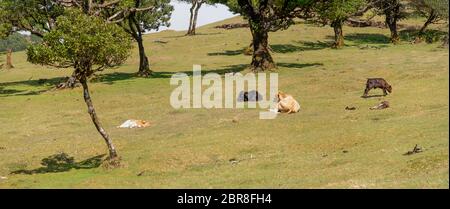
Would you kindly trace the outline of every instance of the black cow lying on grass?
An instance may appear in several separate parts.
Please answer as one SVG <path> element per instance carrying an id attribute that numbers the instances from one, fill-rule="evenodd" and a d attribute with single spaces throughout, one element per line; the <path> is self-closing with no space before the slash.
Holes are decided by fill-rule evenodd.
<path id="1" fill-rule="evenodd" d="M 366 87 L 363 97 L 368 97 L 368 94 L 370 90 L 379 88 L 383 90 L 385 97 L 388 93 L 392 93 L 392 86 L 386 82 L 386 80 L 382 78 L 370 78 L 367 80 Z"/>
<path id="2" fill-rule="evenodd" d="M 239 96 L 237 100 L 239 102 L 255 102 L 259 101 L 263 99 L 263 97 L 258 91 L 254 91 L 246 92 L 242 91 L 244 92 L 240 92 Z"/>

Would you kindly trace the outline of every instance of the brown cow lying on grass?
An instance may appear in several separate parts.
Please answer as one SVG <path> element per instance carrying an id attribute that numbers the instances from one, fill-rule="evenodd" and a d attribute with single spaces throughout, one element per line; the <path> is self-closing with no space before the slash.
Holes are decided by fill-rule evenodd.
<path id="1" fill-rule="evenodd" d="M 380 110 L 385 109 L 390 107 L 390 103 L 388 101 L 384 101 L 382 102 L 376 106 L 369 108 L 371 110 Z"/>
<path id="2" fill-rule="evenodd" d="M 280 91 L 277 96 L 277 102 L 278 102 L 277 106 L 278 112 L 291 114 L 292 113 L 296 113 L 300 111 L 300 104 L 294 99 L 292 95 L 286 94 Z"/>

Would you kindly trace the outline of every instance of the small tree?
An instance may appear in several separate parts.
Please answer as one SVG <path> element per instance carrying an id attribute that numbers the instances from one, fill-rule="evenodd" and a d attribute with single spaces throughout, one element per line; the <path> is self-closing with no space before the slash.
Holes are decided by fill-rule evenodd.
<path id="1" fill-rule="evenodd" d="M 109 22 L 120 24 L 138 44 L 139 48 L 140 62 L 138 76 L 149 76 L 151 73 L 149 61 L 145 53 L 142 36 L 145 31 L 153 29 L 157 29 L 161 26 L 168 26 L 170 17 L 173 8 L 169 4 L 170 0 L 112 0 L 108 1 L 102 0 L 9 0 L 0 0 L 0 33 L 4 32 L 27 31 L 37 36 L 42 37 L 54 28 L 56 19 L 68 8 L 74 8 L 82 10 L 87 15 L 101 17 Z M 73 88 L 75 85 L 73 75 L 67 81 L 57 86 L 64 88 L 68 87 Z"/>
<path id="2" fill-rule="evenodd" d="M 216 0 L 213 2 L 226 4 L 233 12 L 241 14 L 244 18 L 248 19 L 253 40 L 253 52 L 251 66 L 252 71 L 257 72 L 264 71 L 276 68 L 276 65 L 270 53 L 268 40 L 269 36 L 269 32 L 274 32 L 282 29 L 286 29 L 294 23 L 292 19 L 309 10 L 309 8 L 317 1 L 309 0 L 279 0 L 275 1 L 271 0 Z"/>
<path id="3" fill-rule="evenodd" d="M 74 71 L 73 75 L 82 84 L 85 103 L 87 104 L 89 114 L 96 128 L 107 144 L 109 152 L 109 159 L 112 161 L 116 160 L 118 156 L 115 148 L 109 136 L 101 124 L 98 118 L 89 92 L 87 80 L 96 72 L 122 64 L 126 60 L 130 53 L 131 49 L 131 41 L 128 35 L 121 28 L 114 24 L 106 24 L 103 19 L 96 17 L 88 16 L 76 10 L 72 11 L 68 11 L 66 15 L 58 17 L 54 29 L 44 35 L 42 43 L 29 47 L 27 52 L 28 60 L 33 63 L 37 64 L 53 66 L 59 68 L 66 68 L 73 67 Z"/>
<path id="4" fill-rule="evenodd" d="M 173 7 L 169 4 L 171 0 L 112 0 L 108 1 L 100 0 L 54 0 L 65 7 L 73 7 L 81 9 L 86 14 L 93 16 L 100 16 L 108 22 L 111 23 L 117 23 L 138 43 L 140 60 L 138 76 L 146 77 L 151 75 L 150 64 L 144 48 L 142 36 L 147 30 L 158 29 L 162 26 L 168 26 Z"/>
<path id="5" fill-rule="evenodd" d="M 207 4 L 212 4 L 215 2 L 208 0 L 178 0 L 178 1 L 187 3 L 191 4 L 190 13 L 190 18 L 189 27 L 186 35 L 193 36 L 191 35 L 196 35 L 196 28 L 198 16 L 199 11 L 202 5 L 206 3 Z"/>
<path id="6" fill-rule="evenodd" d="M 143 41 L 143 34 L 149 30 L 157 30 L 163 26 L 170 26 L 170 20 L 173 7 L 169 4 L 171 0 L 132 0 L 129 5 L 127 4 L 120 5 L 113 7 L 105 7 L 105 16 L 109 22 L 114 22 L 118 24 L 137 42 L 139 51 L 139 59 L 140 57 L 138 76 L 147 77 L 151 75 L 150 63 L 146 54 Z"/>
<path id="7" fill-rule="evenodd" d="M 418 33 L 418 38 L 420 39 L 422 35 L 423 36 L 425 31 L 428 26 L 429 25 L 438 21 L 441 19 L 436 9 L 430 6 L 426 0 L 411 0 L 412 5 L 415 7 L 416 11 L 420 13 L 423 16 L 427 17 L 427 19 L 424 24 L 420 29 Z"/>
<path id="8" fill-rule="evenodd" d="M 9 25 L 3 23 L 2 19 L 3 17 L 4 11 L 0 10 L 0 40 L 2 40 L 8 37 L 8 36 L 10 32 Z M 0 62 L 0 69 L 2 69 L 4 64 L 1 64 Z"/>
<path id="9" fill-rule="evenodd" d="M 326 23 L 330 23 L 331 27 L 333 27 L 335 36 L 334 41 L 333 48 L 340 48 L 344 46 L 344 39 L 342 26 L 347 19 L 352 16 L 361 9 L 365 5 L 366 1 L 364 0 L 349 0 L 345 1 L 341 0 L 331 0 L 327 1 L 321 1 L 316 7 L 317 12 L 321 20 Z"/>
<path id="10" fill-rule="evenodd" d="M 12 63 L 12 52 L 13 52 L 11 48 L 7 50 L 6 61 L 5 68 L 8 69 L 14 68 L 13 64 Z"/>
<path id="11" fill-rule="evenodd" d="M 8 35 L 18 31 L 27 31 L 34 35 L 41 37 L 47 32 L 51 30 L 54 26 L 55 19 L 63 13 L 63 8 L 48 0 L 0 0 L 0 34 L 8 36 Z M 5 65 L 6 68 L 13 68 L 11 59 L 12 53 L 12 49 L 9 47 L 7 55 L 7 61 Z"/>
<path id="12" fill-rule="evenodd" d="M 375 4 L 377 9 L 379 13 L 381 13 L 385 15 L 385 22 L 388 27 L 389 28 L 391 33 L 390 38 L 391 43 L 397 44 L 400 40 L 398 32 L 397 23 L 400 19 L 404 18 L 405 16 L 404 11 L 403 13 L 404 6 L 400 0 L 373 0 L 378 2 Z"/>
<path id="13" fill-rule="evenodd" d="M 64 8 L 59 4 L 57 2 L 62 0 L 0 0 L 0 30 L 6 31 L 10 33 L 20 31 L 27 31 L 39 37 L 43 37 L 45 33 L 46 33 L 53 29 L 55 25 L 56 18 L 63 14 Z"/>
<path id="14" fill-rule="evenodd" d="M 448 27 L 449 9 L 449 1 L 447 0 L 424 0 L 428 5 L 436 11 L 436 13 L 444 19 L 447 20 L 447 29 Z M 442 47 L 448 48 L 449 42 L 449 35 L 447 30 L 447 34 L 444 38 L 443 42 Z"/>

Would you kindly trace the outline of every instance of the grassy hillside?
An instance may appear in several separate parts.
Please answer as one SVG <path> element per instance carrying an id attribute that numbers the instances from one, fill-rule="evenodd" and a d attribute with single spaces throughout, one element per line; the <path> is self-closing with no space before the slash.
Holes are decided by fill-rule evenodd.
<path id="1" fill-rule="evenodd" d="M 438 44 L 422 44 L 412 45 L 406 42 L 396 46 L 388 45 L 388 29 L 344 27 L 347 47 L 341 50 L 328 49 L 333 29 L 300 23 L 286 30 L 270 34 L 270 41 L 278 67 L 280 89 L 295 96 L 302 103 L 302 112 L 292 115 L 282 115 L 274 120 L 258 120 L 259 109 L 192 109 L 174 110 L 169 103 L 170 92 L 176 87 L 169 85 L 170 75 L 182 71 L 192 71 L 192 64 L 201 64 L 205 72 L 242 72 L 251 59 L 240 51 L 249 44 L 251 39 L 248 29 L 223 30 L 212 28 L 217 24 L 241 22 L 239 17 L 200 28 L 198 37 L 185 37 L 183 32 L 165 31 L 145 36 L 146 47 L 156 77 L 147 79 L 134 77 L 138 64 L 137 48 L 125 66 L 106 71 L 89 86 L 100 118 L 112 138 L 125 165 L 120 169 L 109 170 L 100 166 L 100 160 L 106 152 L 106 146 L 90 121 L 80 89 L 57 91 L 49 91 L 62 77 L 70 75 L 71 71 L 54 69 L 28 64 L 24 52 L 13 54 L 15 69 L 0 71 L 0 177 L 0 188 L 448 188 L 449 184 L 449 50 L 437 48 Z M 361 98 L 367 77 L 383 77 L 393 85 L 393 94 L 386 97 Z M 127 119 L 142 119 L 151 121 L 153 127 L 137 130 L 125 130 L 115 128 Z M 75 161 L 61 164 L 40 165 L 42 160 L 64 152 Z M 367 109 L 387 99 L 392 107 L 386 110 L 372 111 Z M 417 144 L 425 151 L 408 157 L 403 155 Z M 357 111 L 345 111 L 345 106 L 357 106 Z M 417 20 L 407 24 L 420 24 Z M 375 89 L 372 94 L 382 93 Z"/>

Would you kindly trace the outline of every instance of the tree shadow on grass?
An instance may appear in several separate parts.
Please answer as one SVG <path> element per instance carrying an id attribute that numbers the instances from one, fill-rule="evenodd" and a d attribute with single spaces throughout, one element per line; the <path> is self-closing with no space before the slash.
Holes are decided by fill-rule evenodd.
<path id="1" fill-rule="evenodd" d="M 20 96 L 38 95 L 47 91 L 51 89 L 52 88 L 48 88 L 41 90 L 33 91 L 35 90 L 20 90 L 11 88 L 12 86 L 17 85 L 21 85 L 40 86 L 46 86 L 46 84 L 42 83 L 41 85 L 39 80 L 29 80 L 25 81 L 14 82 L 4 83 L 0 83 L 0 97 Z"/>
<path id="2" fill-rule="evenodd" d="M 29 80 L 19 81 L 0 83 L 0 97 L 22 96 L 39 95 L 48 91 L 54 90 L 56 86 L 62 82 L 66 81 L 69 77 L 54 77 L 56 78 L 42 79 L 36 79 L 32 80 L 31 77 Z M 111 85 L 115 83 L 116 81 L 133 79 L 137 77 L 135 73 L 122 73 L 114 72 L 116 73 L 103 74 L 97 75 L 90 80 L 91 83 L 103 83 Z M 22 85 L 34 87 L 45 87 L 44 89 L 36 91 L 30 90 L 19 90 L 14 88 L 14 86 L 22 86 Z"/>
<path id="3" fill-rule="evenodd" d="M 39 86 L 54 85 L 55 85 L 61 82 L 64 78 L 65 77 L 54 77 L 56 78 L 44 79 L 36 79 L 32 80 L 32 78 L 22 81 L 18 81 L 10 82 L 0 83 L 0 87 L 4 87 L 18 85 Z"/>
<path id="4" fill-rule="evenodd" d="M 216 73 L 220 75 L 222 75 L 228 73 L 238 73 L 248 68 L 250 66 L 247 64 L 238 64 L 234 65 L 229 65 L 221 68 L 209 70 L 205 70 L 204 73 Z"/>
<path id="5" fill-rule="evenodd" d="M 277 66 L 281 67 L 292 68 L 299 68 L 297 69 L 303 68 L 315 66 L 323 66 L 323 63 L 277 63 Z"/>
<path id="6" fill-rule="evenodd" d="M 276 53 L 291 53 L 301 51 L 303 51 L 303 49 L 302 47 L 290 44 L 274 44 L 276 45 L 271 45 L 271 49 Z"/>
<path id="7" fill-rule="evenodd" d="M 370 98 L 374 98 L 387 97 L 384 95 L 372 95 L 364 96 L 364 95 L 360 97 L 366 99 Z"/>
<path id="8" fill-rule="evenodd" d="M 237 73 L 242 71 L 249 67 L 245 64 L 238 64 L 236 65 L 229 65 L 221 68 L 213 69 L 202 69 L 202 75 L 204 75 L 208 73 L 216 73 L 220 75 L 223 75 L 227 73 Z M 189 71 L 169 72 L 154 72 L 154 75 L 152 75 L 156 78 L 170 78 L 174 75 L 178 73 L 183 73 L 189 76 L 191 76 L 193 75 L 193 71 Z"/>
<path id="9" fill-rule="evenodd" d="M 75 162 L 74 158 L 64 153 L 53 155 L 43 159 L 42 160 L 41 164 L 43 167 L 31 170 L 19 170 L 11 172 L 11 174 L 22 174 L 31 175 L 36 174 L 55 173 L 66 172 L 72 169 L 89 169 L 98 168 L 102 163 L 105 155 L 96 156 L 80 162 Z"/>
<path id="10" fill-rule="evenodd" d="M 272 48 L 274 52 L 279 53 L 290 53 L 302 51 L 308 51 L 325 49 L 330 47 L 331 43 L 319 41 L 314 42 L 310 41 L 296 41 L 295 43 L 300 45 L 285 44 L 287 45 L 271 45 Z"/>
<path id="11" fill-rule="evenodd" d="M 324 42 L 318 41 L 316 42 L 300 41 L 295 42 L 300 45 L 288 44 L 276 44 L 270 45 L 270 49 L 275 53 L 291 53 L 304 51 L 315 50 L 320 50 L 325 48 L 329 48 L 331 45 L 331 43 Z M 239 49 L 235 50 L 228 50 L 221 52 L 208 53 L 208 56 L 235 56 L 244 54 L 244 49 Z"/>
<path id="12" fill-rule="evenodd" d="M 31 91 L 25 90 L 21 90 L 7 89 L 5 90 L 0 87 L 0 97 L 20 96 L 29 96 L 38 95 L 47 91 L 49 90 Z"/>
<path id="13" fill-rule="evenodd" d="M 361 33 L 350 33 L 352 34 L 345 35 L 344 38 L 345 41 L 350 41 L 354 43 L 359 45 L 364 44 L 388 44 L 390 43 L 390 39 L 388 36 L 381 34 Z M 328 38 L 334 39 L 334 36 L 329 36 Z"/>
<path id="14" fill-rule="evenodd" d="M 0 86 L 0 97 L 4 97 L 2 96 L 3 94 L 7 95 L 20 94 L 27 91 L 24 90 L 20 90 L 10 89 L 5 89 L 5 88 Z"/>
<path id="15" fill-rule="evenodd" d="M 112 85 L 117 81 L 130 80 L 134 79 L 139 78 L 136 74 L 137 73 L 129 73 L 117 72 L 113 72 L 115 73 L 101 74 L 95 75 L 94 77 L 90 79 L 90 82 L 93 83 L 101 83 L 105 84 Z M 152 78 L 154 77 L 150 77 L 148 78 Z"/>
<path id="16" fill-rule="evenodd" d="M 220 52 L 208 53 L 208 56 L 234 56 L 243 54 L 243 50 L 241 49 L 239 50 L 227 50 L 223 52 Z"/>
<path id="17" fill-rule="evenodd" d="M 400 39 L 404 41 L 412 42 L 413 41 L 420 35 L 423 40 L 427 43 L 432 43 L 440 41 L 445 37 L 448 33 L 444 31 L 433 29 L 429 29 L 425 30 L 423 34 L 419 34 L 419 29 L 415 28 L 406 28 L 408 29 L 401 30 L 399 33 Z"/>
<path id="18" fill-rule="evenodd" d="M 22 96 L 39 95 L 53 89 L 62 82 L 66 81 L 69 77 L 54 77 L 56 78 L 44 79 L 40 79 L 19 81 L 0 83 L 0 97 Z M 111 85 L 118 81 L 137 79 L 136 73 L 132 73 L 114 72 L 115 73 L 101 74 L 97 75 L 89 81 L 92 83 L 99 83 Z M 216 69 L 203 69 L 201 74 L 212 73 L 222 74 L 229 73 L 235 73 L 240 72 L 247 68 L 247 65 L 241 64 L 236 65 L 231 65 Z M 170 72 L 154 72 L 152 76 L 147 79 L 171 78 L 173 74 L 180 73 L 185 73 L 190 76 L 193 74 L 191 69 L 191 71 Z M 24 90 L 19 90 L 14 88 L 14 86 L 19 86 L 24 85 L 35 87 L 45 87 L 45 89 L 36 91 Z"/>
<path id="19" fill-rule="evenodd" d="M 215 35 L 224 34 L 221 32 L 205 33 L 198 33 L 197 31 L 196 35 L 191 36 L 189 35 L 184 34 L 180 35 L 175 35 L 162 37 L 165 38 L 180 38 L 189 37 L 202 36 Z"/>

